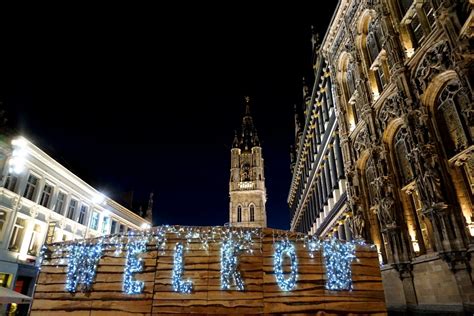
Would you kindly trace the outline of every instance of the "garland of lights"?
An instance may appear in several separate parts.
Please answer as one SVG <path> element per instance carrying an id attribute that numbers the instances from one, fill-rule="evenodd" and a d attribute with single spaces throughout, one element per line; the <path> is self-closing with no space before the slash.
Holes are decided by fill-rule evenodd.
<path id="1" fill-rule="evenodd" d="M 84 240 L 73 243 L 59 243 L 43 247 L 39 256 L 39 265 L 43 260 L 60 265 L 66 264 L 66 257 L 62 254 L 67 251 L 67 265 L 66 290 L 72 293 L 76 292 L 77 286 L 81 285 L 80 291 L 90 291 L 95 278 L 97 265 L 104 249 L 115 251 L 115 255 L 120 256 L 122 249 L 126 251 L 126 263 L 124 269 L 123 291 L 128 294 L 137 294 L 142 293 L 145 282 L 134 280 L 134 273 L 143 271 L 143 259 L 137 258 L 139 254 L 147 251 L 147 245 L 161 254 L 166 250 L 167 234 L 175 234 L 177 239 L 183 239 L 175 247 L 172 281 L 173 289 L 177 292 L 189 294 L 194 289 L 192 280 L 181 280 L 184 272 L 184 249 L 188 249 L 192 240 L 199 240 L 202 249 L 208 251 L 209 243 L 221 242 L 221 289 L 245 291 L 245 283 L 239 270 L 239 257 L 242 252 L 253 253 L 252 245 L 255 239 L 260 238 L 260 245 L 264 244 L 261 228 L 207 227 L 165 226 L 146 231 L 131 231 L 124 234 L 116 234 L 91 240 Z M 355 245 L 374 248 L 359 240 L 348 242 L 343 242 L 336 239 L 322 241 L 314 236 L 298 234 L 291 239 L 296 243 L 302 242 L 312 259 L 315 251 L 321 251 L 326 270 L 327 279 L 325 287 L 329 290 L 352 290 L 352 280 L 351 266 L 355 256 Z M 275 251 L 274 256 L 274 270 L 277 283 L 283 291 L 290 291 L 295 288 L 298 275 L 296 250 L 288 235 L 274 232 Z M 283 271 L 283 261 L 284 256 L 290 256 L 291 270 L 288 277 Z"/>
<path id="2" fill-rule="evenodd" d="M 221 247 L 221 289 L 227 290 L 231 290 L 231 282 L 235 285 L 239 291 L 244 291 L 245 285 L 240 272 L 238 269 L 239 263 L 239 255 L 244 249 L 242 243 L 236 242 L 233 239 L 223 240 Z"/>
<path id="3" fill-rule="evenodd" d="M 296 286 L 297 274 L 298 267 L 297 266 L 297 258 L 295 248 L 293 244 L 289 240 L 284 240 L 284 241 L 277 243 L 274 255 L 274 271 L 276 276 L 276 280 L 278 285 L 284 291 L 290 291 Z M 285 280 L 283 269 L 283 256 L 287 254 L 290 258 L 291 265 L 291 269 L 290 276 Z"/>
<path id="4" fill-rule="evenodd" d="M 177 243 L 175 248 L 174 261 L 172 276 L 172 285 L 175 292 L 184 293 L 188 294 L 192 292 L 193 288 L 193 283 L 189 280 L 185 281 L 181 280 L 184 269 L 184 264 L 183 247 L 182 243 Z"/>
<path id="5" fill-rule="evenodd" d="M 75 294 L 78 284 L 81 284 L 81 292 L 90 292 L 95 278 L 97 268 L 97 264 L 102 254 L 103 246 L 102 239 L 96 244 L 92 245 L 88 243 L 81 242 L 77 244 L 68 245 L 69 257 L 67 268 L 66 284 L 65 287 L 68 292 Z"/>
<path id="6" fill-rule="evenodd" d="M 327 277 L 326 288 L 329 290 L 352 290 L 352 283 L 351 264 L 355 257 L 355 243 L 351 242 L 340 242 L 334 238 L 323 243 L 323 252 L 325 267 L 326 265 Z"/>
<path id="7" fill-rule="evenodd" d="M 138 257 L 139 254 L 145 252 L 147 247 L 146 248 L 147 239 L 139 239 L 131 241 L 127 244 L 127 248 L 126 261 L 124 272 L 123 289 L 127 294 L 138 294 L 142 293 L 144 286 L 144 282 L 140 281 L 134 280 L 133 275 L 134 273 L 141 272 L 143 268 L 143 259 Z"/>

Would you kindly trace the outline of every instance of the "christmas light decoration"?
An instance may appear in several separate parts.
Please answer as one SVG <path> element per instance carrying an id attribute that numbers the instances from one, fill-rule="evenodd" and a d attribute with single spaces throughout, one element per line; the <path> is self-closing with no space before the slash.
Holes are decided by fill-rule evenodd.
<path id="1" fill-rule="evenodd" d="M 183 281 L 182 276 L 184 269 L 184 262 L 183 247 L 182 243 L 177 243 L 175 247 L 174 262 L 172 276 L 172 284 L 174 291 L 182 293 L 186 293 L 188 294 L 192 292 L 193 288 L 193 284 L 191 280 Z"/>
<path id="2" fill-rule="evenodd" d="M 355 242 L 342 242 L 334 238 L 323 242 L 323 254 L 327 277 L 326 288 L 329 290 L 352 290 L 352 281 L 351 264 L 355 257 Z"/>
<path id="3" fill-rule="evenodd" d="M 76 244 L 69 245 L 68 250 L 69 254 L 67 268 L 66 283 L 65 287 L 68 292 L 75 293 L 78 285 L 81 284 L 81 291 L 86 292 L 90 291 L 95 278 L 98 262 L 102 254 L 103 244 L 102 240 L 100 240 L 95 244 L 91 244 L 85 241 L 82 241 Z"/>
<path id="4" fill-rule="evenodd" d="M 190 294 L 193 290 L 193 282 L 189 280 L 182 280 L 184 269 L 184 252 L 192 242 L 198 242 L 203 250 L 208 251 L 210 243 L 220 243 L 221 253 L 221 289 L 245 291 L 245 283 L 239 268 L 240 255 L 245 252 L 251 254 L 254 250 L 254 242 L 258 242 L 262 253 L 263 236 L 261 228 L 208 227 L 166 226 L 154 227 L 148 231 L 130 231 L 125 234 L 116 234 L 94 239 L 48 245 L 42 248 L 38 260 L 38 265 L 45 264 L 60 266 L 67 263 L 66 291 L 73 292 L 82 284 L 81 291 L 90 291 L 94 280 L 98 262 L 104 250 L 111 251 L 117 256 L 122 256 L 124 250 L 126 261 L 124 269 L 123 289 L 126 294 L 138 294 L 143 292 L 144 282 L 135 280 L 134 274 L 143 270 L 143 259 L 139 258 L 139 254 L 152 250 L 157 251 L 159 255 L 165 254 L 167 239 L 181 240 L 174 248 L 174 264 L 172 272 L 172 287 L 175 292 Z M 351 268 L 352 262 L 355 258 L 355 246 L 376 248 L 360 240 L 344 242 L 336 239 L 322 241 L 315 237 L 301 234 L 290 235 L 286 232 L 273 231 L 274 256 L 274 271 L 277 283 L 283 291 L 290 291 L 295 288 L 298 275 L 298 265 L 296 253 L 296 245 L 302 244 L 308 252 L 310 257 L 314 258 L 315 253 L 321 251 L 327 275 L 326 288 L 330 290 L 352 290 L 352 275 Z M 291 272 L 283 273 L 284 258 L 289 256 Z"/>
<path id="5" fill-rule="evenodd" d="M 239 254 L 244 250 L 242 244 L 231 239 L 223 240 L 221 248 L 221 289 L 227 290 L 231 289 L 231 282 L 235 285 L 239 291 L 244 291 L 245 285 L 238 269 L 239 263 Z"/>
<path id="6" fill-rule="evenodd" d="M 123 290 L 128 294 L 138 294 L 142 293 L 144 285 L 143 281 L 134 280 L 133 275 L 134 273 L 141 272 L 143 268 L 143 259 L 138 257 L 139 254 L 146 251 L 146 239 L 135 239 L 137 240 L 130 241 L 127 245 L 126 263 L 124 271 Z"/>
<path id="7" fill-rule="evenodd" d="M 297 258 L 295 248 L 293 244 L 288 240 L 284 240 L 284 241 L 276 243 L 274 257 L 274 270 L 276 277 L 276 281 L 280 288 L 284 291 L 290 291 L 296 286 L 297 274 L 298 267 L 297 266 Z M 283 256 L 286 255 L 290 257 L 291 268 L 290 275 L 286 280 L 285 278 L 283 268 Z"/>

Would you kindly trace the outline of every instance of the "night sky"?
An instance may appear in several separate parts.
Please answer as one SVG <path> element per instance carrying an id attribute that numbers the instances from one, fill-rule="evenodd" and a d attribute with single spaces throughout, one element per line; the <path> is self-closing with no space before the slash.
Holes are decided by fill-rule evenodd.
<path id="1" fill-rule="evenodd" d="M 262 145 L 265 164 L 268 226 L 289 229 L 289 213 L 286 201 L 290 184 L 289 147 L 293 140 L 293 103 L 301 104 L 302 76 L 311 77 L 311 24 L 323 35 L 338 1 L 324 4 L 317 0 L 304 5 L 294 2 L 260 8 L 238 2 L 227 7 L 180 4 L 175 7 L 114 6 L 86 8 L 42 8 L 41 14 L 33 9 L 3 12 L 0 100 L 8 118 L 8 125 L 37 145 L 80 177 L 111 198 L 121 201 L 125 192 L 134 192 L 133 209 L 146 202 L 149 192 L 155 192 L 154 224 L 221 225 L 228 221 L 230 152 L 234 131 L 240 127 L 244 106 L 244 96 L 250 95 L 251 108 Z"/>

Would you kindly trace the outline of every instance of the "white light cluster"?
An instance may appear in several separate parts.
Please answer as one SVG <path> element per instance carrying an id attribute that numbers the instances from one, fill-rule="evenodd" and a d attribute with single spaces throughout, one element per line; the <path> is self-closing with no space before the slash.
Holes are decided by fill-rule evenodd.
<path id="1" fill-rule="evenodd" d="M 76 244 L 69 245 L 68 250 L 69 254 L 68 258 L 66 282 L 65 288 L 68 292 L 75 293 L 79 284 L 81 284 L 81 291 L 86 292 L 90 291 L 95 278 L 98 262 L 102 254 L 103 246 L 102 240 L 100 240 L 95 244 L 91 244 L 85 241 L 82 241 Z"/>
<path id="2" fill-rule="evenodd" d="M 191 293 L 193 289 L 193 285 L 192 281 L 188 280 L 184 281 L 183 282 L 182 277 L 184 270 L 184 262 L 183 247 L 182 243 L 177 243 L 175 247 L 174 260 L 173 270 L 172 275 L 172 284 L 174 291 L 181 293 L 185 293 L 187 294 Z"/>
<path id="3" fill-rule="evenodd" d="M 146 252 L 146 246 L 147 240 L 138 240 L 140 239 L 131 241 L 127 244 L 127 248 L 126 263 L 124 271 L 123 290 L 128 294 L 138 294 L 142 293 L 144 286 L 144 282 L 140 281 L 134 280 L 133 274 L 142 271 L 143 267 L 143 259 L 138 257 L 139 254 Z"/>
<path id="4" fill-rule="evenodd" d="M 11 141 L 13 149 L 9 164 L 9 172 L 18 174 L 22 172 L 25 168 L 26 161 L 27 151 L 26 147 L 27 145 L 26 141 L 22 138 L 18 138 Z"/>
<path id="5" fill-rule="evenodd" d="M 298 265 L 295 247 L 289 240 L 285 240 L 280 242 L 276 243 L 274 257 L 274 270 L 276 277 L 276 281 L 280 288 L 284 291 L 291 291 L 296 285 L 297 276 L 298 268 L 297 263 Z M 291 267 L 290 275 L 286 280 L 283 270 L 283 256 L 286 255 L 290 257 L 290 261 Z"/>
<path id="6" fill-rule="evenodd" d="M 352 290 L 352 278 L 351 267 L 352 261 L 356 258 L 355 253 L 355 242 L 342 242 L 334 238 L 323 242 L 323 254 L 327 277 L 326 288 L 329 290 Z"/>
<path id="7" fill-rule="evenodd" d="M 240 291 L 244 291 L 245 285 L 240 272 L 238 269 L 239 265 L 239 256 L 243 249 L 241 243 L 235 241 L 231 239 L 222 241 L 221 250 L 221 289 L 230 290 L 232 283 Z"/>

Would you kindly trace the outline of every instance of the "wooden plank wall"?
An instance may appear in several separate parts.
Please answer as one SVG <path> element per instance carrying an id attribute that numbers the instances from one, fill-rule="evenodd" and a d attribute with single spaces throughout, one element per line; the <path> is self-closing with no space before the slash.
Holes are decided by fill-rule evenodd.
<path id="1" fill-rule="evenodd" d="M 114 315 L 209 314 L 277 314 L 338 315 L 345 314 L 386 315 L 383 289 L 376 250 L 365 247 L 357 247 L 357 259 L 352 263 L 353 291 L 329 291 L 325 289 L 326 276 L 321 252 L 315 252 L 313 259 L 301 240 L 295 243 L 298 260 L 298 275 L 296 287 L 293 291 L 283 292 L 277 284 L 273 270 L 274 234 L 287 234 L 291 240 L 297 236 L 293 233 L 262 229 L 263 239 L 255 238 L 252 247 L 252 252 L 240 255 L 240 270 L 245 283 L 245 291 L 225 291 L 220 289 L 220 241 L 210 242 L 208 250 L 203 250 L 200 241 L 193 239 L 189 244 L 189 249 L 184 252 L 185 269 L 183 279 L 192 279 L 194 287 L 191 294 L 174 293 L 171 282 L 175 244 L 186 240 L 176 238 L 176 234 L 168 234 L 165 248 L 158 250 L 150 244 L 146 253 L 140 255 L 144 260 L 143 272 L 135 274 L 135 278 L 145 282 L 143 294 L 129 295 L 122 292 L 122 284 L 126 253 L 115 256 L 113 247 L 104 251 L 98 265 L 96 278 L 91 292 L 87 293 L 76 292 L 72 294 L 65 291 L 66 269 L 66 253 L 44 262 L 38 280 L 32 306 L 31 315 Z"/>

